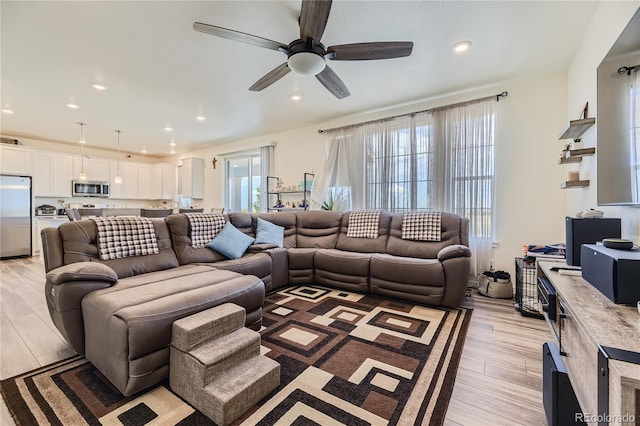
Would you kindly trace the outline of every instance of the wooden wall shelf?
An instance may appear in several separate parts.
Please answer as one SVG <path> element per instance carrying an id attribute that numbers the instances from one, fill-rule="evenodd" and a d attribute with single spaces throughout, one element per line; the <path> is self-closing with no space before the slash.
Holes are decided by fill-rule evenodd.
<path id="1" fill-rule="evenodd" d="M 582 161 L 582 157 L 587 156 L 594 155 L 596 151 L 595 147 L 591 148 L 587 148 L 570 150 L 565 152 L 565 156 L 560 158 L 559 163 L 560 164 L 577 163 Z"/>
<path id="2" fill-rule="evenodd" d="M 570 121 L 568 126 L 564 130 L 559 138 L 560 139 L 573 139 L 581 137 L 583 133 L 595 123 L 595 117 L 590 117 L 592 118 L 588 118 Z"/>
<path id="3" fill-rule="evenodd" d="M 588 187 L 590 182 L 589 180 L 577 180 L 573 181 L 566 181 L 561 183 L 561 189 L 576 188 Z"/>

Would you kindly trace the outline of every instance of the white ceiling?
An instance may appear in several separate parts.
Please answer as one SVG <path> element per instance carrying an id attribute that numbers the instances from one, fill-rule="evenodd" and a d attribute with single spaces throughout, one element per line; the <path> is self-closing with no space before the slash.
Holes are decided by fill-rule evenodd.
<path id="1" fill-rule="evenodd" d="M 418 100 L 468 88 L 566 69 L 599 2 L 575 1 L 334 1 L 322 41 L 326 46 L 365 41 L 414 41 L 411 57 L 378 61 L 328 62 L 351 91 L 351 96 L 338 101 L 314 77 L 301 77 L 291 73 L 260 93 L 247 90 L 261 77 L 287 59 L 281 53 L 196 32 L 192 28 L 194 20 L 250 33 L 286 44 L 299 37 L 298 18 L 301 1 L 172 1 L 38 2 L 0 1 L 1 27 L 1 105 L 16 112 L 0 116 L 2 135 L 76 143 L 80 133 L 78 121 L 87 122 L 85 136 L 91 146 L 116 149 L 115 129 L 122 129 L 121 145 L 124 151 L 139 152 L 145 144 L 150 155 L 169 155 L 169 140 L 174 137 L 179 153 L 212 145 L 316 124 L 350 114 Z M 466 55 L 453 54 L 452 45 L 464 39 L 474 43 Z M 89 83 L 100 80 L 109 90 L 97 93 Z M 81 107 L 72 111 L 65 106 L 71 99 Z M 295 92 L 304 98 L 296 103 L 288 98 Z M 198 112 L 208 117 L 203 123 L 194 120 Z M 171 134 L 162 130 L 168 122 L 175 129 Z"/>

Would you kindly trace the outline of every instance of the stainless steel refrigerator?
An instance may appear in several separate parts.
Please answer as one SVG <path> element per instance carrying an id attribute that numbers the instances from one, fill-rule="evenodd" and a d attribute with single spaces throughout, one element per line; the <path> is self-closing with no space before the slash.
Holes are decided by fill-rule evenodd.
<path id="1" fill-rule="evenodd" d="M 5 258 L 23 256 L 31 256 L 32 246 L 31 238 L 32 234 L 32 214 L 31 177 L 0 175 L 0 258 Z"/>

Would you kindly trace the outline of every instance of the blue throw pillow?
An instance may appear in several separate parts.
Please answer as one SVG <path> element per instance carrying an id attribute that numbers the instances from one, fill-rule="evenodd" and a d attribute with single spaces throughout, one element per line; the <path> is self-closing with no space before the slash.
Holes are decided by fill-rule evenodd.
<path id="1" fill-rule="evenodd" d="M 207 244 L 208 247 L 222 254 L 230 259 L 236 259 L 242 257 L 249 245 L 253 243 L 254 239 L 236 228 L 229 222 L 227 222 L 219 233 L 214 237 L 212 241 Z"/>
<path id="2" fill-rule="evenodd" d="M 284 241 L 284 227 L 276 225 L 270 222 L 260 218 L 257 218 L 256 235 L 255 244 L 275 244 L 279 247 L 283 247 Z"/>

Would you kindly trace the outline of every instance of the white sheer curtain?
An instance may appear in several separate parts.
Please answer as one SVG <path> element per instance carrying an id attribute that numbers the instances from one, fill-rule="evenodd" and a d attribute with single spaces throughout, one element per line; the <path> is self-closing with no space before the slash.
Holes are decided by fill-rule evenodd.
<path id="1" fill-rule="evenodd" d="M 267 176 L 270 176 L 274 168 L 274 145 L 260 146 L 260 163 L 261 167 L 260 184 L 260 210 L 264 212 L 268 211 L 269 198 L 267 193 L 268 189 L 267 180 Z"/>
<path id="2" fill-rule="evenodd" d="M 334 203 L 332 210 L 381 209 L 393 211 L 420 210 L 428 209 L 455 213 L 470 220 L 470 247 L 473 252 L 471 274 L 475 276 L 490 267 L 493 234 L 494 172 L 494 142 L 496 107 L 496 97 L 491 97 L 475 101 L 326 131 L 326 163 L 316 182 L 313 200 L 320 205 L 332 199 Z"/>
<path id="3" fill-rule="evenodd" d="M 365 192 L 365 151 L 360 126 L 350 126 L 326 132 L 325 153 L 325 163 L 322 170 L 314 181 L 312 200 L 316 205 L 328 207 L 332 210 L 345 211 L 363 209 Z"/>
<path id="4" fill-rule="evenodd" d="M 437 206 L 441 210 L 455 213 L 469 219 L 470 248 L 472 252 L 471 275 L 477 275 L 490 267 L 492 253 L 494 202 L 494 151 L 496 104 L 495 99 L 488 99 L 483 101 L 463 104 L 450 108 L 442 108 L 434 111 L 434 122 L 437 123 L 435 132 L 438 143 L 438 166 L 439 186 Z"/>
<path id="5" fill-rule="evenodd" d="M 640 202 L 640 69 L 636 68 L 631 78 L 630 89 L 630 121 L 631 125 L 630 132 L 631 172 L 632 194 L 632 201 L 636 203 Z"/>

